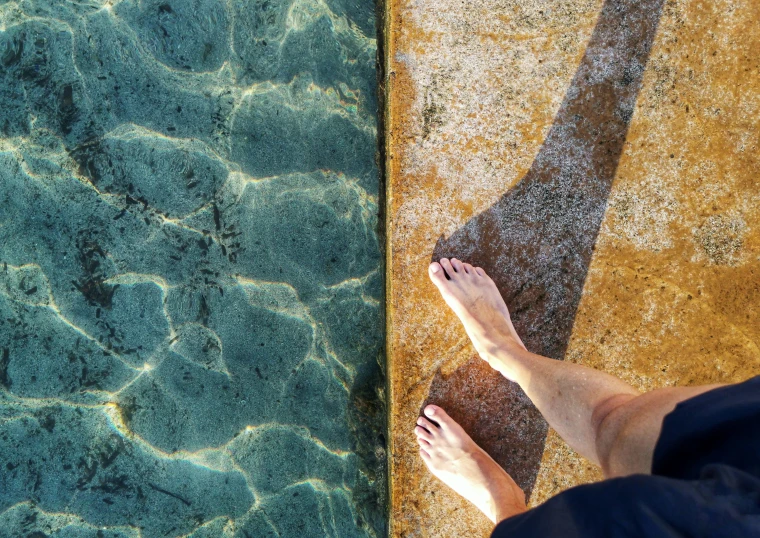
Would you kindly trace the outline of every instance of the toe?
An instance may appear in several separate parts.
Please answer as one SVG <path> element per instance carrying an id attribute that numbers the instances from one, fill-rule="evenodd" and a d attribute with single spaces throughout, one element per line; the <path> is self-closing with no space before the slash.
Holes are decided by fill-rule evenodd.
<path id="1" fill-rule="evenodd" d="M 424 448 L 420 448 L 419 452 L 421 457 L 423 458 L 423 460 L 429 461 L 431 458 L 429 454 Z"/>
<path id="2" fill-rule="evenodd" d="M 447 281 L 446 279 L 446 275 L 443 268 L 440 263 L 436 262 L 432 262 L 429 267 L 429 276 L 431 280 L 436 286 L 441 287 L 445 285 Z"/>
<path id="3" fill-rule="evenodd" d="M 485 276 L 485 271 L 481 268 L 479 267 L 475 267 L 477 268 L 474 268 L 475 273 L 479 275 L 480 276 Z"/>
<path id="4" fill-rule="evenodd" d="M 459 260 L 455 258 L 453 258 L 452 260 L 451 258 L 451 263 L 454 268 L 455 271 L 460 272 L 464 272 L 464 270 L 463 263 Z"/>
<path id="5" fill-rule="evenodd" d="M 463 265 L 465 272 L 467 272 L 469 274 L 473 274 L 474 272 L 474 268 L 471 264 L 465 263 Z"/>
<path id="6" fill-rule="evenodd" d="M 450 260 L 446 258 L 442 258 L 440 261 L 440 264 L 450 279 L 454 279 L 456 275 L 456 272 Z"/>
<path id="7" fill-rule="evenodd" d="M 423 427 L 419 425 L 415 427 L 414 432 L 418 439 L 422 439 L 428 441 L 432 440 L 433 437 L 429 430 L 428 430 Z"/>
<path id="8" fill-rule="evenodd" d="M 437 433 L 439 429 L 438 425 L 424 417 L 418 417 L 417 422 L 418 427 L 425 429 L 429 434 L 433 436 Z"/>
<path id="9" fill-rule="evenodd" d="M 424 411 L 427 416 L 436 421 L 441 429 L 444 429 L 452 425 L 454 422 L 444 410 L 438 406 L 430 404 L 426 407 Z"/>
<path id="10" fill-rule="evenodd" d="M 417 441 L 420 447 L 422 448 L 429 449 L 431 446 L 431 442 L 421 437 L 417 437 Z"/>

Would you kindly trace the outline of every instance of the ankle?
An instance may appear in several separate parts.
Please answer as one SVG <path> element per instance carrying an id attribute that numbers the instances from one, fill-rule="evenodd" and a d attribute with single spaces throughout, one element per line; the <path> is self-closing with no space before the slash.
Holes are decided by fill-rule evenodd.
<path id="1" fill-rule="evenodd" d="M 485 514 L 496 524 L 503 520 L 513 516 L 527 511 L 524 492 L 514 481 L 510 475 L 500 467 L 498 468 L 503 476 L 495 478 L 490 489 L 491 496 L 489 500 L 490 508 L 489 513 Z M 490 457 L 484 454 L 486 458 Z"/>
<path id="2" fill-rule="evenodd" d="M 489 330 L 478 331 L 481 333 L 470 335 L 472 341 L 479 353 L 490 357 L 502 354 L 505 349 L 511 349 L 514 344 L 520 345 L 514 337 L 509 329 L 506 325 L 503 327 L 489 327 Z"/>
<path id="3" fill-rule="evenodd" d="M 514 380 L 515 373 L 515 368 L 518 364 L 518 355 L 526 352 L 525 348 L 515 337 L 509 334 L 502 334 L 497 338 L 493 338 L 482 341 L 476 347 L 481 357 L 485 360 L 495 369 L 510 380 Z"/>
<path id="4" fill-rule="evenodd" d="M 524 494 L 520 489 L 509 498 L 504 500 L 495 506 L 493 522 L 498 525 L 502 521 L 516 515 L 526 512 L 528 509 L 525 502 Z"/>

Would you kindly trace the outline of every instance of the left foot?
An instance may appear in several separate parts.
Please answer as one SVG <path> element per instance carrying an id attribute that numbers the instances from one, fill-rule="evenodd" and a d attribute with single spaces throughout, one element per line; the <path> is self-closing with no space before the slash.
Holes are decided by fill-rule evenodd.
<path id="1" fill-rule="evenodd" d="M 442 408 L 429 404 L 424 411 L 428 418 L 419 416 L 415 430 L 420 449 L 420 454 L 428 469 L 448 486 L 479 508 L 492 522 L 497 523 L 508 517 L 526 511 L 525 497 L 523 492 L 509 475 L 481 448 L 468 435 Z"/>

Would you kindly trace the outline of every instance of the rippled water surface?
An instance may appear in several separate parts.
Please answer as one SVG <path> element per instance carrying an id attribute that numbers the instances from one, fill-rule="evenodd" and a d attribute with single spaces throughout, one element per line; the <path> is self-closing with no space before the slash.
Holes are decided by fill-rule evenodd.
<path id="1" fill-rule="evenodd" d="M 382 271 L 377 229 L 378 199 L 375 13 L 371 0 L 0 0 L 0 537 L 261 537 L 380 536 L 385 532 L 382 378 Z"/>

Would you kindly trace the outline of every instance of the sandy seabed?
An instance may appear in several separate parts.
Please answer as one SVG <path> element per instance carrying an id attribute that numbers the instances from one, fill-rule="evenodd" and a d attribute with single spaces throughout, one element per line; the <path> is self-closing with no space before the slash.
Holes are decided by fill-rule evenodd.
<path id="1" fill-rule="evenodd" d="M 371 2 L 260 0 L 100 0 L 59 2 L 0 0 L 0 536 L 152 537 L 379 536 L 385 533 L 384 404 L 381 397 L 383 352 L 383 279 L 377 230 L 378 200 L 375 4 Z"/>

